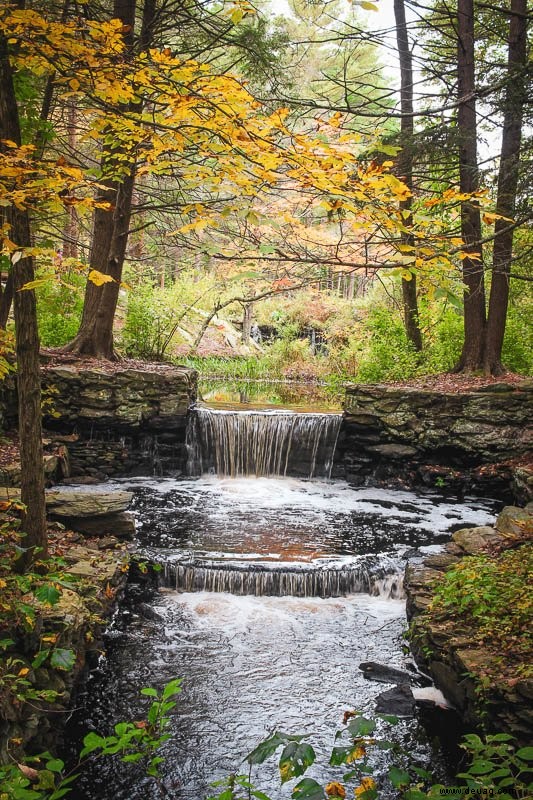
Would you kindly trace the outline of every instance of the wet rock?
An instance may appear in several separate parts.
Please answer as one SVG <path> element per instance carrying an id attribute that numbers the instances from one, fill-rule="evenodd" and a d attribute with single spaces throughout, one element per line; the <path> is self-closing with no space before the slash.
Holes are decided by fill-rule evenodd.
<path id="1" fill-rule="evenodd" d="M 139 613 L 141 615 L 146 619 L 158 622 L 163 622 L 164 618 L 154 610 L 152 606 L 145 602 L 141 602 L 136 609 Z"/>
<path id="2" fill-rule="evenodd" d="M 343 463 L 348 479 L 358 483 L 366 476 L 385 481 L 389 485 L 399 485 L 399 476 L 410 485 L 423 483 L 459 493 L 467 486 L 477 491 L 501 485 L 507 492 L 511 487 L 511 480 L 527 501 L 533 494 L 533 481 L 525 473 L 513 479 L 513 469 L 505 463 L 510 459 L 521 458 L 530 451 L 533 444 L 533 389 L 530 382 L 524 381 L 517 386 L 497 385 L 469 392 L 453 393 L 385 386 L 349 384 L 346 391 L 344 431 L 339 444 L 339 462 Z"/>
<path id="3" fill-rule="evenodd" d="M 46 494 L 46 502 L 48 511 L 56 517 L 78 518 L 103 516 L 127 510 L 133 497 L 133 493 L 125 491 L 78 492 L 57 487 L 52 490 L 48 490 Z"/>
<path id="4" fill-rule="evenodd" d="M 384 683 L 409 684 L 414 683 L 418 684 L 421 680 L 430 683 L 425 676 L 415 673 L 410 672 L 374 662 L 363 662 L 358 666 L 363 673 L 366 679 Z"/>
<path id="5" fill-rule="evenodd" d="M 384 714 L 395 715 L 401 717 L 409 717 L 414 715 L 415 709 L 415 700 L 409 684 L 401 684 L 378 695 L 376 699 L 376 712 Z"/>

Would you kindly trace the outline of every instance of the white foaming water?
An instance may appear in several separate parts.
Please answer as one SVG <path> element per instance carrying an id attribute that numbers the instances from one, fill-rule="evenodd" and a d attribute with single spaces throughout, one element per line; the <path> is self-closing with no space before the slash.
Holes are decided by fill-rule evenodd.
<path id="1" fill-rule="evenodd" d="M 240 477 L 231 479 L 207 475 L 194 480 L 139 478 L 121 480 L 83 489 L 89 491 L 116 488 L 148 486 L 153 494 L 167 494 L 175 490 L 194 501 L 200 493 L 214 501 L 212 512 L 221 518 L 230 517 L 240 511 L 258 514 L 264 511 L 270 516 L 273 512 L 290 510 L 292 514 L 301 514 L 317 523 L 330 511 L 339 516 L 369 513 L 403 522 L 413 528 L 444 534 L 455 524 L 486 525 L 494 522 L 494 513 L 489 504 L 477 499 L 466 499 L 459 503 L 433 493 L 419 493 L 368 487 L 354 487 L 343 481 L 300 480 L 295 478 Z M 203 509 L 209 515 L 210 509 Z"/>

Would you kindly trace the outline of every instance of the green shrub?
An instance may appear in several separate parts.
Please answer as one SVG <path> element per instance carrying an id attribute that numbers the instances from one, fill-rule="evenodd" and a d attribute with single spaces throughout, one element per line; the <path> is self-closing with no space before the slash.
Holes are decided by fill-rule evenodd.
<path id="1" fill-rule="evenodd" d="M 533 546 L 529 543 L 515 549 L 509 549 L 496 556 L 483 555 L 466 557 L 439 580 L 431 607 L 431 612 L 450 614 L 461 619 L 472 628 L 472 637 L 515 661 L 530 657 L 533 641 L 529 626 L 533 609 L 533 602 L 527 589 L 529 578 L 533 569 Z"/>
<path id="2" fill-rule="evenodd" d="M 44 347 L 58 347 L 73 339 L 77 333 L 80 323 L 83 306 L 83 289 L 85 285 L 85 278 L 80 275 L 74 274 L 67 277 L 68 285 L 61 284 L 53 277 L 36 289 L 39 332 L 41 343 Z"/>
<path id="3" fill-rule="evenodd" d="M 175 328 L 175 321 L 178 314 L 167 301 L 164 290 L 154 288 L 151 283 L 146 282 L 140 284 L 129 292 L 125 321 L 121 336 L 121 344 L 128 356 L 151 360 L 161 360 L 170 346 Z"/>

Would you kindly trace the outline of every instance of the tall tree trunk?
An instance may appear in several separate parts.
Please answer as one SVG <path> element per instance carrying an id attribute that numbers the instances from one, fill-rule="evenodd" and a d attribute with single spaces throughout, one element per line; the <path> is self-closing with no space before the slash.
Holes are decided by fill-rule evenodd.
<path id="1" fill-rule="evenodd" d="M 396 166 L 399 175 L 411 192 L 413 188 L 413 140 L 414 136 L 412 55 L 410 49 L 406 20 L 404 0 L 394 0 L 394 8 L 397 45 L 399 57 L 401 85 L 401 137 L 402 149 L 397 159 Z M 417 297 L 417 283 L 416 274 L 412 271 L 410 280 L 402 279 L 402 298 L 405 330 L 408 338 L 416 351 L 420 352 L 423 346 L 419 320 Z M 402 244 L 414 245 L 414 238 L 410 230 L 412 223 L 411 207 L 412 198 L 400 202 L 400 208 L 406 212 L 403 222 L 406 229 L 401 234 Z"/>
<path id="2" fill-rule="evenodd" d="M 13 273 L 11 269 L 7 275 L 5 286 L 1 292 L 0 297 L 0 329 L 4 329 L 6 328 L 13 300 Z M 5 222 L 5 215 L 3 215 L 4 219 Z"/>
<path id="3" fill-rule="evenodd" d="M 83 312 L 79 330 L 74 340 L 64 347 L 62 351 L 113 360 L 116 356 L 114 350 L 113 327 L 130 227 L 133 192 L 135 181 L 135 164 L 131 164 L 130 173 L 120 182 L 110 179 L 104 182 L 105 187 L 99 200 L 110 202 L 113 210 L 96 209 L 94 214 L 90 263 L 90 268 L 111 277 L 112 281 L 97 285 L 89 281 L 86 287 Z M 136 0 L 114 0 L 113 17 L 121 19 L 125 27 L 124 38 L 126 48 L 133 49 Z M 146 39 L 153 21 L 149 12 L 153 14 L 155 6 L 152 0 L 146 0 L 143 16 L 142 42 Z M 104 151 L 101 163 L 109 165 L 112 161 L 109 152 Z"/>
<path id="4" fill-rule="evenodd" d="M 464 304 L 464 341 L 461 357 L 454 371 L 474 371 L 482 369 L 484 352 L 486 319 L 484 277 L 481 241 L 481 218 L 479 206 L 474 199 L 461 203 L 461 230 L 466 256 L 463 260 Z M 457 56 L 458 102 L 457 127 L 459 140 L 459 158 L 460 192 L 470 194 L 479 190 L 477 150 L 477 125 L 475 91 L 474 32 L 474 0 L 458 0 L 457 15 Z"/>
<path id="5" fill-rule="evenodd" d="M 25 507 L 22 524 L 22 529 L 26 536 L 24 543 L 27 555 L 22 559 L 23 565 L 31 562 L 38 547 L 41 558 L 47 554 L 41 415 L 41 391 L 39 361 L 39 343 L 35 292 L 22 288 L 34 278 L 33 258 L 21 257 L 12 267 L 14 290 L 14 312 L 15 318 L 21 477 L 21 499 Z M 0 139 L 9 139 L 21 145 L 20 124 L 6 37 L 0 35 Z M 21 248 L 32 247 L 29 214 L 11 205 L 6 210 L 6 220 L 10 228 L 10 239 Z"/>
<path id="6" fill-rule="evenodd" d="M 79 230 L 77 213 L 74 206 L 67 206 L 67 218 L 63 230 L 63 258 L 78 258 L 78 240 Z M 67 133 L 69 149 L 71 153 L 75 153 L 77 148 L 77 110 L 75 100 L 68 101 L 67 116 Z"/>
<path id="7" fill-rule="evenodd" d="M 503 129 L 498 181 L 496 210 L 498 214 L 511 219 L 514 215 L 518 180 L 524 105 L 527 99 L 527 0 L 511 0 L 511 15 L 509 24 L 508 67 L 507 85 L 505 92 Z M 486 374 L 500 375 L 504 372 L 501 360 L 509 297 L 509 275 L 511 267 L 513 244 L 513 231 L 507 220 L 496 220 L 491 283 L 489 303 L 484 364 Z"/>

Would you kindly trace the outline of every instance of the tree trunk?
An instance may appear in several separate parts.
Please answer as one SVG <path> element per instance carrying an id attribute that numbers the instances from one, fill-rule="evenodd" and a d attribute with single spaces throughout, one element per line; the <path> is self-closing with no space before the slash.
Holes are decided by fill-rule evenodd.
<path id="1" fill-rule="evenodd" d="M 496 210 L 498 214 L 511 219 L 514 215 L 518 180 L 524 105 L 527 99 L 526 71 L 527 67 L 527 0 L 511 0 L 511 14 L 509 26 L 508 65 L 508 75 L 504 105 L 504 117 L 498 181 Z M 501 362 L 501 356 L 504 337 L 509 296 L 509 275 L 511 267 L 513 244 L 513 231 L 507 220 L 496 220 L 491 283 L 489 303 L 484 364 L 486 374 L 500 375 L 505 371 Z"/>
<path id="2" fill-rule="evenodd" d="M 404 0 L 394 0 L 394 8 L 397 45 L 399 57 L 401 84 L 401 137 L 402 149 L 397 159 L 396 165 L 399 176 L 411 191 L 413 187 L 413 140 L 414 136 L 412 55 L 410 50 L 406 20 Z M 417 277 L 412 271 L 410 280 L 402 279 L 402 299 L 405 328 L 408 340 L 419 353 L 423 346 L 419 320 L 417 297 Z M 414 246 L 414 238 L 410 230 L 412 226 L 411 205 L 411 197 L 400 203 L 400 208 L 406 212 L 403 221 L 406 230 L 401 232 L 401 243 Z"/>
<path id="3" fill-rule="evenodd" d="M 484 352 L 486 319 L 484 277 L 481 242 L 481 218 L 479 206 L 474 199 L 461 203 L 461 230 L 466 256 L 463 260 L 464 304 L 464 340 L 462 354 L 454 371 L 476 371 L 482 369 Z M 458 0 L 457 23 L 457 45 L 458 107 L 457 124 L 459 143 L 459 158 L 460 192 L 470 194 L 479 190 L 477 151 L 477 126 L 475 92 L 474 36 L 474 0 Z"/>
<path id="4" fill-rule="evenodd" d="M 23 543 L 27 554 L 20 560 L 23 566 L 29 564 L 39 548 L 41 557 L 46 557 L 47 551 L 41 416 L 41 392 L 39 358 L 39 343 L 35 291 L 23 289 L 24 285 L 34 279 L 34 267 L 32 258 L 22 257 L 12 267 L 14 294 L 20 449 L 21 471 L 21 500 L 25 507 L 22 522 L 22 529 L 26 536 Z M 10 139 L 20 145 L 21 139 L 19 117 L 6 38 L 0 35 L 0 139 Z M 10 228 L 9 238 L 21 248 L 28 248 L 32 246 L 29 214 L 11 205 L 6 210 L 6 220 Z"/>
<path id="5" fill-rule="evenodd" d="M 253 309 L 252 303 L 243 305 L 243 312 L 242 335 L 242 344 L 248 345 L 250 341 L 251 329 L 252 325 Z"/>
<path id="6" fill-rule="evenodd" d="M 133 192 L 135 181 L 135 164 L 132 164 L 130 172 L 120 183 L 112 180 L 103 181 L 105 187 L 99 199 L 109 202 L 113 210 L 95 209 L 93 220 L 92 242 L 90 260 L 90 268 L 111 277 L 112 281 L 97 285 L 89 281 L 86 287 L 84 305 L 80 327 L 74 340 L 64 347 L 61 351 L 111 360 L 116 358 L 113 335 L 113 327 L 130 227 Z M 136 0 L 114 0 L 113 17 L 121 19 L 125 27 L 124 40 L 127 48 L 133 48 Z M 152 22 L 146 9 L 153 11 L 155 7 L 151 0 L 147 0 L 144 10 L 142 40 L 146 38 Z M 108 151 L 103 152 L 102 163 L 109 164 L 112 160 Z"/>
<path id="7" fill-rule="evenodd" d="M 67 218 L 63 230 L 63 258 L 78 258 L 78 242 L 79 230 L 77 213 L 74 206 L 67 206 Z M 67 133 L 69 149 L 71 153 L 75 153 L 77 148 L 77 111 L 74 99 L 68 102 L 67 115 Z"/>
<path id="8" fill-rule="evenodd" d="M 11 269 L 7 275 L 6 282 L 0 297 L 0 329 L 5 329 L 6 328 L 13 300 L 13 273 Z"/>

